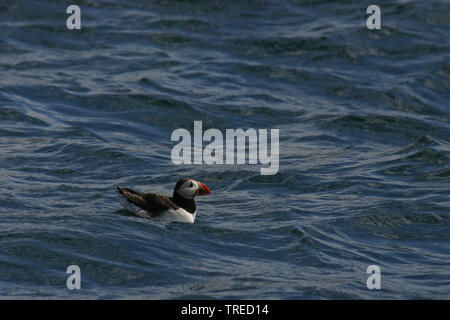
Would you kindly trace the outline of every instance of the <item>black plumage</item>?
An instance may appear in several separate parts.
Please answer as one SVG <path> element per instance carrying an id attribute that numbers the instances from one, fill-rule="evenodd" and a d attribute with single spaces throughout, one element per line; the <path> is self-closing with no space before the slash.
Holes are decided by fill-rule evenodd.
<path id="1" fill-rule="evenodd" d="M 185 222 L 193 223 L 195 219 L 197 211 L 196 204 L 194 200 L 195 196 L 201 196 L 211 194 L 210 188 L 195 179 L 184 178 L 177 181 L 172 197 L 153 193 L 143 193 L 127 188 L 123 188 L 117 187 L 120 197 L 121 204 L 124 208 L 144 217 L 157 220 Z"/>
<path id="2" fill-rule="evenodd" d="M 176 191 L 185 181 L 179 184 L 180 180 L 176 186 L 172 197 L 170 197 L 163 195 L 151 193 L 141 193 L 137 191 L 127 188 L 123 188 L 117 187 L 119 193 L 125 196 L 126 199 L 142 209 L 147 211 L 152 214 L 152 217 L 156 216 L 161 213 L 167 210 L 171 209 L 176 210 L 181 207 L 185 210 L 190 213 L 194 213 L 196 210 L 196 205 L 194 199 L 186 199 L 179 195 Z"/>

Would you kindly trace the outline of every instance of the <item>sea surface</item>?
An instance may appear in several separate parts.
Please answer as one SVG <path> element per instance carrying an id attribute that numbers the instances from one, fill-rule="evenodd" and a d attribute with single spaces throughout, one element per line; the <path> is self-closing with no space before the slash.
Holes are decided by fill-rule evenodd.
<path id="1" fill-rule="evenodd" d="M 0 299 L 450 299 L 450 1 L 389 1 L 235 0 L 161 1 L 131 0 L 62 1 L 1 0 L 0 9 Z M 194 121 L 202 121 L 203 129 L 279 129 L 279 172 L 274 175 L 260 175 L 261 164 L 174 164 L 170 156 L 176 142 L 170 140 L 173 131 L 182 127 L 193 133 Z M 199 212 L 194 224 L 160 223 L 136 217 L 120 207 L 115 187 L 124 186 L 147 192 L 171 194 L 178 178 L 190 176 L 209 186 L 212 194 L 196 199 Z M 373 3 L 381 7 L 381 30 L 368 30 L 366 8 Z M 81 8 L 81 30 L 68 30 L 66 8 L 73 3 Z M 81 290 L 69 290 L 66 285 L 69 265 L 80 266 Z M 367 289 L 368 269 L 371 264 L 380 268 L 381 289 Z"/>

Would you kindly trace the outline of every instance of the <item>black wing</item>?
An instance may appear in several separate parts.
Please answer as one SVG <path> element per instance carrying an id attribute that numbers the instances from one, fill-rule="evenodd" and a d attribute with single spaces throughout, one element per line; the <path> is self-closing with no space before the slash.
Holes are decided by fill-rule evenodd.
<path id="1" fill-rule="evenodd" d="M 119 192 L 124 195 L 127 200 L 138 206 L 144 210 L 148 211 L 152 213 L 157 214 L 161 212 L 169 209 L 173 209 L 175 210 L 179 208 L 176 204 L 171 201 L 169 197 L 161 195 L 150 193 L 143 194 L 128 188 L 118 188 Z"/>

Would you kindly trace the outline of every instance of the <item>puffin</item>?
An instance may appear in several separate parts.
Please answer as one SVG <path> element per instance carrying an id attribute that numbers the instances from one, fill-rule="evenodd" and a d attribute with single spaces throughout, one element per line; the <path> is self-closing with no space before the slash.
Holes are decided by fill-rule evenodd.
<path id="1" fill-rule="evenodd" d="M 117 187 L 120 202 L 124 209 L 132 212 L 140 217 L 152 220 L 172 222 L 179 222 L 194 223 L 197 213 L 197 208 L 194 199 L 197 196 L 207 195 L 211 193 L 210 189 L 204 184 L 194 179 L 188 178 L 183 178 L 178 180 L 175 186 L 172 197 L 153 193 L 143 193 L 127 188 Z"/>

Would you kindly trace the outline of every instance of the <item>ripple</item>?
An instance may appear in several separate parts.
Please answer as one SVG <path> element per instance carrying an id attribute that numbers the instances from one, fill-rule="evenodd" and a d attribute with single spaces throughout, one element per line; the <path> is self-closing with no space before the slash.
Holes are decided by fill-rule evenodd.
<path id="1" fill-rule="evenodd" d="M 304 1 L 225 2 L 207 1 L 82 1 L 82 31 L 68 31 L 60 20 L 61 7 L 54 2 L 22 0 L 6 5 L 0 2 L 0 68 L 2 75 L 0 102 L 0 289 L 3 298 L 140 299 L 207 298 L 216 299 L 437 299 L 448 296 L 449 184 L 450 116 L 448 110 L 448 4 L 444 1 L 396 3 L 384 4 L 382 30 L 366 30 L 356 2 Z M 195 120 L 203 121 L 203 128 L 278 128 L 280 132 L 280 171 L 274 176 L 262 176 L 257 165 L 174 165 L 171 160 L 171 132 L 180 127 L 191 131 Z M 195 224 L 159 223 L 140 218 L 122 210 L 114 187 L 122 185 L 148 192 L 171 194 L 176 180 L 186 176 L 195 178 L 211 187 L 212 195 L 197 200 L 198 214 Z M 389 281 L 383 281 L 383 291 L 376 293 L 365 288 L 366 269 L 369 264 L 378 264 Z M 81 266 L 83 291 L 69 293 L 65 285 L 69 263 Z"/>

